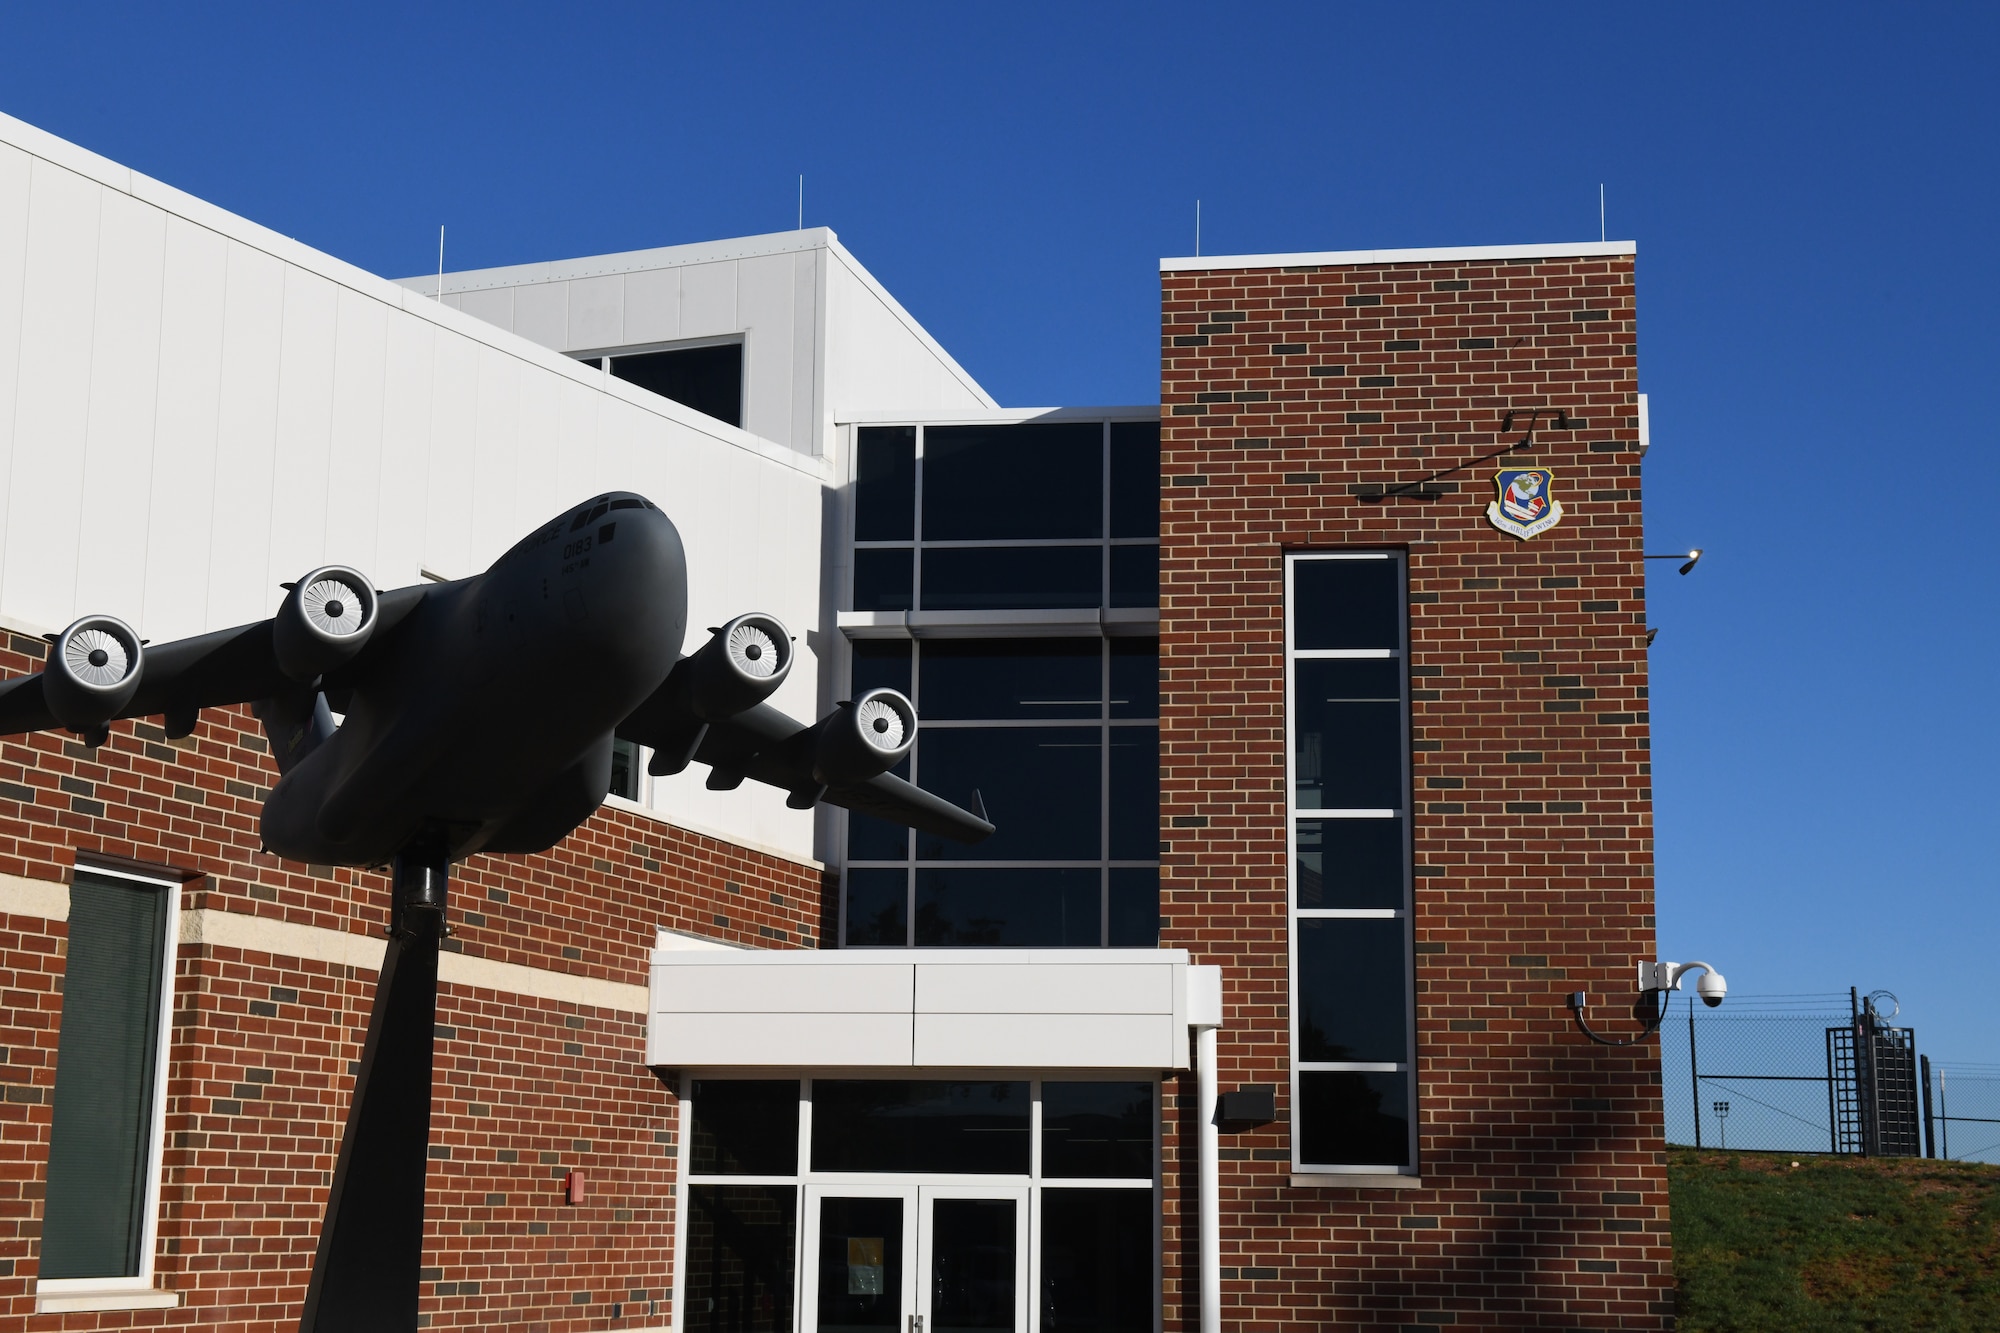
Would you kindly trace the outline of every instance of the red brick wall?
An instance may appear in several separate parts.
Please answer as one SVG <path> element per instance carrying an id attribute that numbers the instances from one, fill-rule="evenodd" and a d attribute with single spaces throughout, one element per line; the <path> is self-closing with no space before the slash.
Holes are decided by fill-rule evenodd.
<path id="1" fill-rule="evenodd" d="M 75 1329 L 177 1326 L 276 1332 L 295 1328 L 372 1001 L 373 972 L 214 946 L 181 946 L 177 962 L 157 1265 L 160 1285 L 183 1294 L 178 1311 L 32 1316 L 59 1023 L 64 924 L 7 915 L 0 929 L 0 1328 Z M 429 1326 L 565 1330 L 664 1326 L 670 1317 L 674 1101 L 643 1066 L 643 1016 L 445 984 L 440 995 L 424 1300 Z M 283 862 L 256 849 L 257 802 L 275 778 L 248 712 L 213 711 L 193 737 L 170 743 L 150 724 L 122 724 L 97 752 L 53 733 L 0 741 L 0 874 L 67 880 L 79 852 L 140 862 L 189 876 L 182 909 L 206 908 L 379 937 L 389 915 L 386 876 Z M 814 945 L 820 913 L 819 871 L 606 807 L 550 854 L 476 859 L 453 869 L 451 948 L 471 955 L 593 978 L 643 985 L 656 926 L 765 948 Z M 10 676 L 33 667 L 43 645 L 16 635 L 0 654 L 0 670 Z M 588 1173 L 587 1202 L 562 1205 L 559 1176 L 573 1167 Z"/>
<path id="2" fill-rule="evenodd" d="M 1619 257 L 1169 273 L 1163 276 L 1162 732 L 1165 943 L 1226 969 L 1221 1086 L 1271 1082 L 1281 1088 L 1280 1123 L 1223 1139 L 1224 1327 L 1665 1328 L 1671 1285 L 1656 1046 L 1597 1048 L 1571 1028 L 1565 993 L 1592 991 L 1600 1023 L 1628 1034 L 1633 961 L 1653 954 L 1652 860 L 1632 258 Z M 1410 568 L 1421 1189 L 1293 1187 L 1289 1167 L 1281 588 L 1283 552 L 1357 546 L 1405 548 Z M 1495 530 L 1482 517 L 1497 462 L 1449 478 L 1443 497 L 1370 503 L 1362 496 L 1497 449 L 1504 410 L 1559 405 L 1585 424 L 1539 434 L 1531 465 L 1552 467 L 1565 521 L 1525 543 Z M 1168 1326 L 1195 1322 L 1191 1174 L 1168 1191 Z M 1193 1130 L 1184 1112 L 1167 1120 L 1176 1156 Z"/>

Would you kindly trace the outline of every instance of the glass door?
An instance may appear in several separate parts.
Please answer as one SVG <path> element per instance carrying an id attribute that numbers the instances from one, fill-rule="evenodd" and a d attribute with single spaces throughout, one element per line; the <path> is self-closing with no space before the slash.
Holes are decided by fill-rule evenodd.
<path id="1" fill-rule="evenodd" d="M 836 1186 L 807 1188 L 800 1329 L 808 1333 L 918 1333 L 915 1248 L 918 1192 L 915 1187 Z"/>
<path id="2" fill-rule="evenodd" d="M 1024 1186 L 923 1186 L 919 1192 L 920 1218 L 918 1271 L 921 1277 L 917 1313 L 922 1321 L 914 1333 L 1026 1333 L 1028 1298 L 1028 1189 Z"/>
<path id="3" fill-rule="evenodd" d="M 1027 1333 L 1028 1277 L 1028 1189 L 1024 1186 L 921 1186 L 826 1185 L 807 1188 L 801 1328 L 808 1333 Z"/>

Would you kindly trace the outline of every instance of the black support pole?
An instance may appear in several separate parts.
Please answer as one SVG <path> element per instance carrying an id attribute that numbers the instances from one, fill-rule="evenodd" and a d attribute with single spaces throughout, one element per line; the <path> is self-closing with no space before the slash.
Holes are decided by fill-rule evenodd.
<path id="1" fill-rule="evenodd" d="M 1695 1020 L 1692 996 L 1688 1008 L 1688 1025 L 1692 1098 L 1693 1102 L 1695 1147 L 1699 1151 L 1702 1147 L 1701 1128 L 1701 1096 L 1700 1092 Z"/>
<path id="2" fill-rule="evenodd" d="M 398 857 L 394 870 L 392 925 L 301 1318 L 300 1333 L 413 1333 L 418 1327 L 439 951 L 443 936 L 448 864 L 442 853 L 412 852 Z"/>
<path id="3" fill-rule="evenodd" d="M 1932 1104 L 1931 1068 L 1929 1057 L 1923 1054 L 1920 1058 L 1920 1072 L 1922 1080 L 1922 1103 L 1924 1126 L 1924 1157 L 1933 1159 L 1937 1157 Z"/>

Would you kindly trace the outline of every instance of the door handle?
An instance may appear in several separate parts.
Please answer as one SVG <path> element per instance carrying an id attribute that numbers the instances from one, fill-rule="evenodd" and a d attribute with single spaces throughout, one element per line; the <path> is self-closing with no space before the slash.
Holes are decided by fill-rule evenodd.
<path id="1" fill-rule="evenodd" d="M 924 1317 L 919 1314 L 912 1314 L 909 1318 L 909 1333 L 923 1333 L 924 1321 Z"/>

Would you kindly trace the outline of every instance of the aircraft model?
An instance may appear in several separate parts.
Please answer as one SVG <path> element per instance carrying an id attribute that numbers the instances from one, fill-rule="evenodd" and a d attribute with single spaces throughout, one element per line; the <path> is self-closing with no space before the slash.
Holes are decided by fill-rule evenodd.
<path id="1" fill-rule="evenodd" d="M 614 736 L 653 748 L 652 773 L 676 773 L 694 761 L 710 766 L 709 787 L 730 789 L 748 778 L 783 788 L 796 809 L 823 801 L 968 843 L 992 833 L 989 822 L 890 774 L 916 738 L 915 708 L 893 689 L 869 690 L 808 727 L 763 702 L 784 682 L 793 660 L 792 638 L 776 619 L 756 613 L 735 617 L 685 658 L 686 564 L 680 537 L 666 513 L 636 493 L 602 494 L 540 526 L 476 577 L 379 592 L 354 569 L 325 565 L 297 580 L 273 619 L 150 647 L 115 617 L 85 616 L 56 636 L 44 671 L 0 683 L 0 735 L 63 727 L 98 745 L 114 719 L 162 715 L 170 738 L 192 732 L 199 709 L 250 702 L 264 727 L 281 777 L 262 807 L 262 841 L 278 856 L 311 863 L 378 867 L 419 846 L 430 860 L 455 861 L 475 853 L 529 853 L 552 847 L 599 807 L 609 787 Z"/>
<path id="2" fill-rule="evenodd" d="M 99 746 L 114 719 L 161 715 L 170 738 L 192 733 L 201 709 L 249 702 L 264 727 L 280 777 L 262 805 L 261 834 L 267 849 L 289 860 L 393 868 L 390 930 L 299 1326 L 302 1333 L 415 1333 L 419 1320 L 438 971 L 450 863 L 476 853 L 531 853 L 551 848 L 599 807 L 608 790 L 615 737 L 652 747 L 655 774 L 707 764 L 709 787 L 729 790 L 749 778 L 785 789 L 794 808 L 828 802 L 970 844 L 993 833 L 990 822 L 892 775 L 917 735 L 915 708 L 893 689 L 871 689 L 807 726 L 767 705 L 794 661 L 791 635 L 770 615 L 736 616 L 684 657 L 687 569 L 678 530 L 654 503 L 634 493 L 601 494 L 535 529 L 477 577 L 379 592 L 354 569 L 325 565 L 289 585 L 277 615 L 268 620 L 150 647 L 116 617 L 86 616 L 55 636 L 44 671 L 0 683 L 0 735 L 64 727 Z"/>

